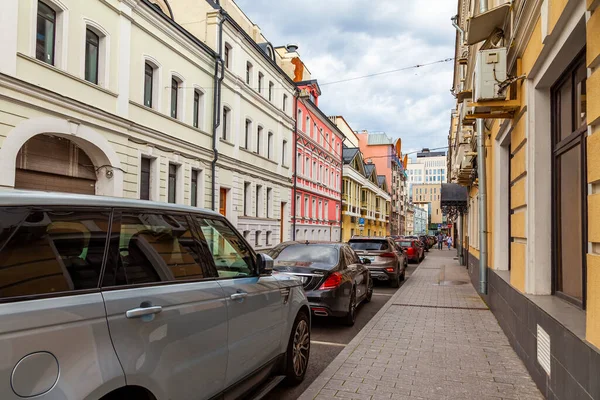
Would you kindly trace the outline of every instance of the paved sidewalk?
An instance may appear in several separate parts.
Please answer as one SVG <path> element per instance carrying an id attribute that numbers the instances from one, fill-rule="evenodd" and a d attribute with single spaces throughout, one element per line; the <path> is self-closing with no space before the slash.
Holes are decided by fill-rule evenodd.
<path id="1" fill-rule="evenodd" d="M 391 399 L 405 400 L 428 399 L 513 399 L 524 400 L 543 399 L 523 364 L 511 347 L 493 315 L 471 285 L 466 269 L 453 259 L 457 251 L 431 249 L 425 260 L 405 284 L 300 397 L 299 400 L 363 399 L 368 400 Z M 441 270 L 445 270 L 445 284 L 438 285 Z"/>

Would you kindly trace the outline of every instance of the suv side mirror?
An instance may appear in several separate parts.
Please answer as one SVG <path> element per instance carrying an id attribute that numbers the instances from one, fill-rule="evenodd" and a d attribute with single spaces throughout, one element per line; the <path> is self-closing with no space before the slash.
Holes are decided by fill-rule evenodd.
<path id="1" fill-rule="evenodd" d="M 257 253 L 257 263 L 258 271 L 259 275 L 271 275 L 273 271 L 273 267 L 274 263 L 273 259 L 269 256 L 263 253 L 259 253 L 258 255 Z"/>

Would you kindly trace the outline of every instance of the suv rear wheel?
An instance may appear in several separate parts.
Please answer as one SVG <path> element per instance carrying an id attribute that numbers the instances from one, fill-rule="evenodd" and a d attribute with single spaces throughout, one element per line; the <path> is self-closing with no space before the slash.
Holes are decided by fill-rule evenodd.
<path id="1" fill-rule="evenodd" d="M 390 285 L 393 288 L 398 288 L 400 285 L 401 280 L 400 279 L 400 268 L 398 265 L 397 271 L 397 275 L 391 280 Z"/>
<path id="2" fill-rule="evenodd" d="M 294 323 L 288 345 L 286 356 L 285 377 L 286 375 L 285 383 L 291 386 L 299 385 L 304 379 L 308 364 L 310 352 L 310 328 L 309 319 L 307 315 L 304 311 L 300 311 L 297 316 Z"/>

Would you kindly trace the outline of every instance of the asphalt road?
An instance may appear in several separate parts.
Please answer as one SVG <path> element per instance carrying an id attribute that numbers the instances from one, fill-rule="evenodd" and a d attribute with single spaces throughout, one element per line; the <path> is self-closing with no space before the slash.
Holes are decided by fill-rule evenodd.
<path id="1" fill-rule="evenodd" d="M 344 326 L 334 319 L 313 317 L 311 337 L 311 349 L 308 369 L 304 381 L 297 387 L 287 387 L 282 384 L 276 388 L 263 399 L 268 400 L 296 400 L 319 375 L 335 358 L 344 348 L 385 304 L 397 290 L 401 290 L 402 284 L 399 289 L 390 288 L 388 284 L 375 282 L 375 288 L 373 297 L 370 303 L 363 304 L 359 307 L 355 324 L 351 327 Z M 408 279 L 418 265 L 410 263 L 407 272 Z"/>

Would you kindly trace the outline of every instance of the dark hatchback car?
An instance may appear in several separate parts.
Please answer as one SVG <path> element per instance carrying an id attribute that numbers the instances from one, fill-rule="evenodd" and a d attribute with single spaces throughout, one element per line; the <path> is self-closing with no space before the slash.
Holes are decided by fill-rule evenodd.
<path id="1" fill-rule="evenodd" d="M 349 326 L 355 323 L 357 306 L 362 302 L 369 302 L 373 294 L 373 284 L 368 270 L 363 264 L 351 247 L 344 243 L 312 242 L 283 242 L 268 253 L 274 260 L 274 273 L 283 273 L 297 276 L 302 279 L 305 292 L 313 314 L 317 316 L 330 316 L 343 318 L 343 322 Z"/>
<path id="2" fill-rule="evenodd" d="M 391 286 L 397 288 L 405 278 L 406 269 L 408 261 L 406 255 L 399 246 L 397 246 L 394 240 L 390 238 L 370 237 L 353 237 L 348 243 L 361 259 L 366 261 L 372 278 L 382 281 L 389 281 Z"/>

